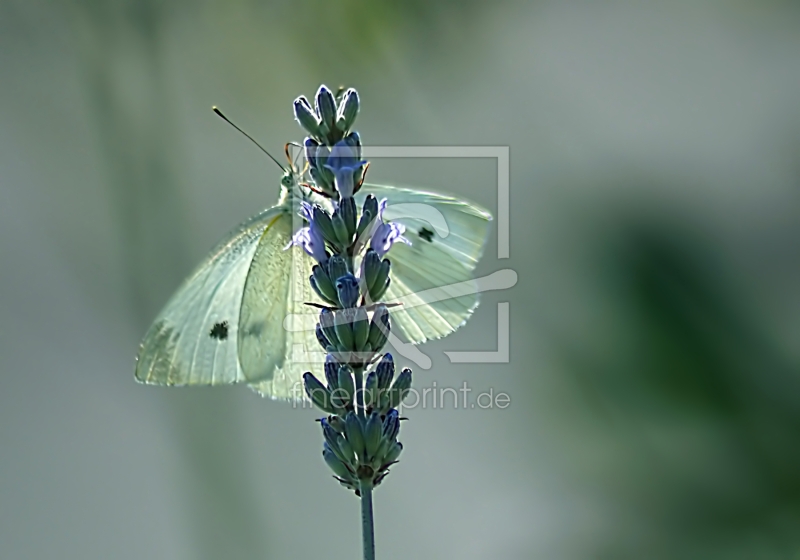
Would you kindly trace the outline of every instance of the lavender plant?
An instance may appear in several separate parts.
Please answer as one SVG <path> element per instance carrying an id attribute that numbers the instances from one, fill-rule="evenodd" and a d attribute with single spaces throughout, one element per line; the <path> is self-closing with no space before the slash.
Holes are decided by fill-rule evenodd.
<path id="1" fill-rule="evenodd" d="M 359 212 L 353 197 L 361 187 L 368 163 L 361 159 L 361 141 L 358 133 L 351 130 L 359 108 L 359 98 L 354 88 L 345 92 L 338 103 L 331 92 L 324 86 L 317 91 L 314 110 L 304 96 L 294 102 L 295 117 L 309 134 L 303 143 L 315 192 L 335 201 L 332 214 L 321 206 L 303 202 L 302 213 L 308 224 L 294 235 L 293 244 L 299 245 L 316 261 L 309 279 L 311 287 L 326 304 L 321 310 L 316 328 L 317 340 L 326 353 L 323 382 L 309 371 L 303 377 L 305 391 L 314 405 L 329 415 L 320 421 L 324 440 L 322 456 L 339 482 L 361 498 L 364 559 L 375 559 L 372 501 L 372 490 L 382 482 L 404 449 L 397 439 L 400 427 L 398 407 L 410 389 L 412 373 L 407 367 L 395 378 L 395 365 L 391 353 L 383 353 L 391 327 L 389 307 L 380 302 L 390 284 L 391 261 L 385 257 L 395 242 L 409 242 L 403 237 L 404 226 L 383 220 L 385 203 L 368 194 Z"/>

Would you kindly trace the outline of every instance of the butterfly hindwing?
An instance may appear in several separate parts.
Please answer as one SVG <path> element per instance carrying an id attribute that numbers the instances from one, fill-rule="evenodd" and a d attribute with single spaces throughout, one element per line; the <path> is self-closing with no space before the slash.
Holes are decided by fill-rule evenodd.
<path id="1" fill-rule="evenodd" d="M 252 388 L 262 395 L 273 398 L 299 401 L 305 398 L 302 382 L 303 373 L 309 371 L 319 374 L 323 368 L 325 353 L 316 338 L 315 330 L 319 309 L 306 303 L 322 303 L 310 287 L 309 280 L 314 260 L 298 247 L 294 247 L 287 251 L 288 261 L 289 287 L 283 326 L 284 330 L 283 349 L 284 360 L 275 366 L 271 376 L 257 383 L 251 383 Z"/>
<path id="2" fill-rule="evenodd" d="M 390 286 L 383 298 L 387 303 L 402 303 L 392 309 L 392 329 L 410 342 L 417 343 L 446 336 L 456 330 L 467 320 L 480 302 L 472 272 L 483 251 L 491 218 L 490 213 L 480 206 L 442 194 L 402 188 L 365 184 L 359 194 L 361 202 L 367 194 L 372 194 L 379 200 L 388 199 L 383 219 L 403 224 L 406 229 L 405 235 L 411 242 L 411 246 L 396 242 L 388 254 L 392 267 Z"/>

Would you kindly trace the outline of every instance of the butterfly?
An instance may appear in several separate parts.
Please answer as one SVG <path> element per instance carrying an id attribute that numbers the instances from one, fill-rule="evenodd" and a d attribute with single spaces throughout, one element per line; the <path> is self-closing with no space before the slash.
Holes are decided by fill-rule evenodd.
<path id="1" fill-rule="evenodd" d="M 135 380 L 147 384 L 181 386 L 246 383 L 262 395 L 278 399 L 303 399 L 302 378 L 303 372 L 321 368 L 324 357 L 316 337 L 314 308 L 307 303 L 323 305 L 308 283 L 314 260 L 298 247 L 288 247 L 295 232 L 304 225 L 297 213 L 301 200 L 333 211 L 332 201 L 310 189 L 291 160 L 281 182 L 279 202 L 248 219 L 227 235 L 175 292 L 142 339 L 136 361 Z M 388 255 L 392 264 L 390 285 L 383 299 L 398 304 L 391 308 L 391 332 L 414 344 L 446 336 L 465 323 L 479 303 L 477 289 L 463 289 L 473 281 L 473 271 L 481 256 L 492 215 L 479 205 L 436 192 L 364 183 L 355 197 L 359 208 L 368 195 L 387 200 L 383 218 L 403 225 L 409 244 L 396 243 Z"/>

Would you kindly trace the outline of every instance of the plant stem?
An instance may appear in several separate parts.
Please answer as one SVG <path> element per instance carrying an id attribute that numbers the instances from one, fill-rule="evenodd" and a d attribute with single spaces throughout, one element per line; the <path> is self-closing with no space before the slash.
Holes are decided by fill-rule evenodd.
<path id="1" fill-rule="evenodd" d="M 363 554 L 364 560 L 375 560 L 375 553 L 374 530 L 373 519 L 372 496 L 372 485 L 368 482 L 362 481 L 360 486 L 361 500 L 362 533 L 363 541 Z"/>
<path id="2" fill-rule="evenodd" d="M 362 530 L 363 550 L 364 560 L 375 560 L 374 528 L 372 498 L 372 485 L 371 480 L 361 480 L 360 483 Z M 363 368 L 354 368 L 354 373 L 356 392 L 356 413 L 362 418 L 366 418 L 366 412 L 364 404 L 363 383 Z"/>

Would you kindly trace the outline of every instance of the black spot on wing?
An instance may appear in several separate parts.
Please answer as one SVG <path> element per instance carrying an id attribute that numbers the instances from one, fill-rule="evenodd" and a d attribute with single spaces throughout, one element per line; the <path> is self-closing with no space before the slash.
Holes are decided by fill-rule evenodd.
<path id="1" fill-rule="evenodd" d="M 209 333 L 210 337 L 221 341 L 227 339 L 229 332 L 228 321 L 222 321 L 214 324 Z"/>
<path id="2" fill-rule="evenodd" d="M 432 242 L 434 232 L 431 230 L 425 227 L 423 227 L 423 228 L 419 230 L 418 234 L 420 238 L 430 243 Z"/>

